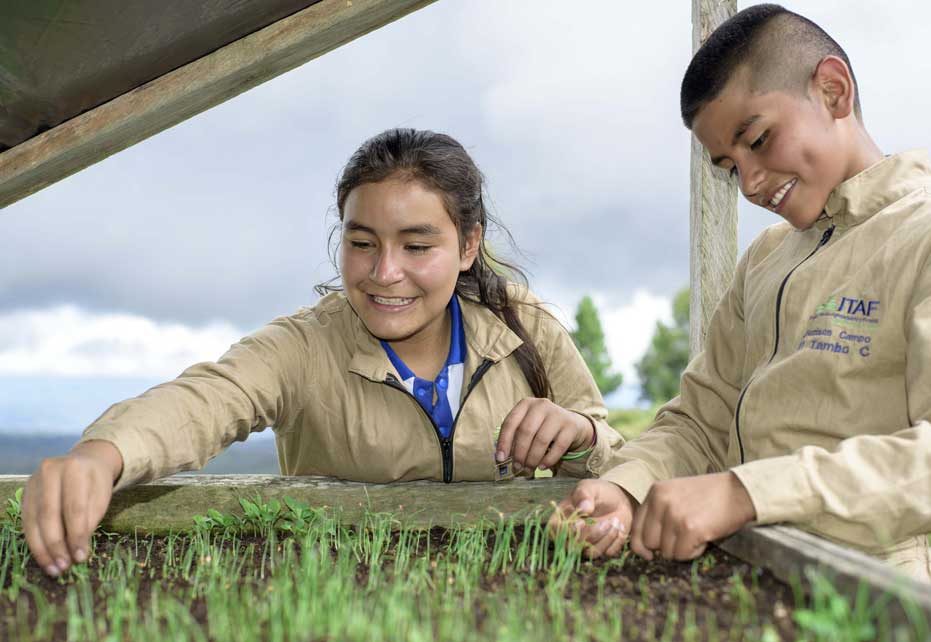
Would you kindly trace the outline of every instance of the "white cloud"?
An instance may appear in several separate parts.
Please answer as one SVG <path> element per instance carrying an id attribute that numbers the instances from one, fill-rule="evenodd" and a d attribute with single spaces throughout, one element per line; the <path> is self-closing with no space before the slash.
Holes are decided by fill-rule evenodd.
<path id="1" fill-rule="evenodd" d="M 638 388 L 639 382 L 636 374 L 635 365 L 649 347 L 657 321 L 672 324 L 672 303 L 669 297 L 656 294 L 647 289 L 637 288 L 631 297 L 619 297 L 612 293 L 593 291 L 590 295 L 598 310 L 608 350 L 614 369 L 624 375 L 624 386 Z M 550 303 L 548 307 L 566 327 L 574 328 L 574 314 L 581 296 L 578 290 L 561 290 L 555 283 L 548 283 L 536 292 L 544 301 Z"/>
<path id="2" fill-rule="evenodd" d="M 176 323 L 158 323 L 142 316 L 126 314 L 90 313 L 70 304 L 44 309 L 20 310 L 0 315 L 0 375 L 92 376 L 147 377 L 167 378 L 177 376 L 183 369 L 196 362 L 216 359 L 233 343 L 239 340 L 243 333 L 229 323 L 215 322 L 197 328 Z"/>
<path id="3" fill-rule="evenodd" d="M 631 300 L 623 304 L 610 307 L 598 297 L 593 298 L 599 309 L 608 349 L 615 368 L 623 373 L 626 383 L 634 383 L 637 379 L 634 363 L 638 362 L 650 345 L 657 321 L 671 324 L 671 301 L 668 297 L 658 296 L 646 290 L 636 290 Z"/>

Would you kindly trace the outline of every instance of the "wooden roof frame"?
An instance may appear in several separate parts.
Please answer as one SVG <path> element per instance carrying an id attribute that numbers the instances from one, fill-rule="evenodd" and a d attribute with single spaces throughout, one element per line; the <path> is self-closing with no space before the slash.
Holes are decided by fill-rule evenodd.
<path id="1" fill-rule="evenodd" d="M 0 209 L 235 96 L 429 4 L 435 0 L 322 0 L 100 105 L 0 153 Z"/>

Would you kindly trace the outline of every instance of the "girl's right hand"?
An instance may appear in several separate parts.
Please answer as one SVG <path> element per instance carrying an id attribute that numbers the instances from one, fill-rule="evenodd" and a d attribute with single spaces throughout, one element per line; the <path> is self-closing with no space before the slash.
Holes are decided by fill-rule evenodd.
<path id="1" fill-rule="evenodd" d="M 111 499 L 114 482 L 122 472 L 123 461 L 119 451 L 112 443 L 100 440 L 92 440 L 77 444 L 67 455 L 44 459 L 34 474 L 28 480 L 23 493 L 22 508 L 23 531 L 32 555 L 48 575 L 58 576 L 73 564 L 86 561 L 89 555 L 90 536 L 104 516 Z"/>

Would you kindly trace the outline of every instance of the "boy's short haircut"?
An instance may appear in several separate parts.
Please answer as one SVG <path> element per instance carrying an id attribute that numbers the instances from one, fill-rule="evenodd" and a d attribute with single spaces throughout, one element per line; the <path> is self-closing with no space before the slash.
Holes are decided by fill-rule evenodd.
<path id="1" fill-rule="evenodd" d="M 749 69 L 751 80 L 751 90 L 763 92 L 781 90 L 806 96 L 808 83 L 818 64 L 827 55 L 839 56 L 848 66 L 856 88 L 856 80 L 848 56 L 836 41 L 815 23 L 778 5 L 772 4 L 760 4 L 740 11 L 717 28 L 695 54 L 688 67 L 682 82 L 680 98 L 681 115 L 687 128 L 691 129 L 695 115 L 720 93 L 737 70 L 744 66 Z M 855 114 L 861 118 L 859 92 L 855 93 Z"/>

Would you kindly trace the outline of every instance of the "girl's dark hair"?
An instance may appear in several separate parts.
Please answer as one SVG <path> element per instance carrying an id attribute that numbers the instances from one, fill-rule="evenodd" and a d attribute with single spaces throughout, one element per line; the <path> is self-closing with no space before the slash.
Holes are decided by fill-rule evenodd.
<path id="1" fill-rule="evenodd" d="M 460 248 L 464 249 L 465 233 L 480 223 L 482 232 L 478 253 L 470 269 L 460 273 L 454 291 L 463 298 L 481 304 L 493 311 L 523 342 L 514 355 L 535 397 L 550 397 L 552 391 L 540 354 L 516 313 L 513 301 L 508 292 L 508 280 L 498 272 L 505 272 L 526 285 L 526 277 L 520 268 L 491 256 L 485 243 L 485 235 L 491 222 L 513 243 L 509 233 L 487 210 L 484 197 L 484 177 L 462 145 L 450 136 L 425 130 L 405 129 L 391 129 L 365 141 L 351 157 L 340 175 L 337 185 L 337 206 L 340 222 L 343 217 L 345 203 L 351 191 L 361 185 L 396 178 L 417 181 L 443 198 L 446 210 L 459 234 Z M 315 287 L 319 295 L 342 289 L 332 281 Z M 331 232 L 331 240 L 339 229 L 338 224 Z M 335 247 L 331 242 L 331 249 L 335 260 Z"/>

